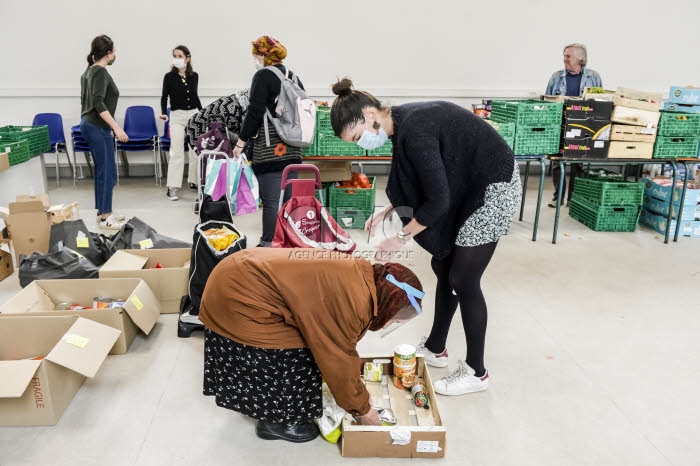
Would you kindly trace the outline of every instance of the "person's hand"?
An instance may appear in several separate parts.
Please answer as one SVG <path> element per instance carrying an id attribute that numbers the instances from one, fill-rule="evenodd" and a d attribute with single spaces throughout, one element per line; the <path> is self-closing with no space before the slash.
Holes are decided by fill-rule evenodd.
<path id="1" fill-rule="evenodd" d="M 378 410 L 374 408 L 370 408 L 369 412 L 363 416 L 359 416 L 359 424 L 365 426 L 382 426 L 381 421 L 379 418 Z"/>
<path id="2" fill-rule="evenodd" d="M 235 145 L 233 152 L 233 157 L 236 159 L 240 157 L 243 152 L 244 148 L 245 147 L 242 147 L 238 144 Z"/>
<path id="3" fill-rule="evenodd" d="M 124 143 L 128 142 L 129 138 L 127 134 L 121 129 L 118 129 L 114 131 L 115 138 L 116 137 L 120 142 Z"/>
<path id="4" fill-rule="evenodd" d="M 366 221 L 364 228 L 365 231 L 370 230 L 371 232 L 371 237 L 375 236 L 378 225 L 382 223 L 385 217 L 384 210 L 376 212 Z"/>
<path id="5" fill-rule="evenodd" d="M 165 115 L 160 115 L 160 117 L 158 117 L 162 120 L 167 121 L 169 120 L 169 117 L 168 116 L 164 114 Z"/>
<path id="6" fill-rule="evenodd" d="M 397 235 L 385 238 L 377 247 L 377 250 L 375 254 L 375 259 L 379 261 L 386 261 L 390 260 L 392 253 L 400 250 L 404 243 Z"/>

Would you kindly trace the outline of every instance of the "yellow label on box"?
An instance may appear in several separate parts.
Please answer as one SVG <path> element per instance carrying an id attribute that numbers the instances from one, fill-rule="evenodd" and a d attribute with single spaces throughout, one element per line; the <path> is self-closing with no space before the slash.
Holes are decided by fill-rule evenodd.
<path id="1" fill-rule="evenodd" d="M 141 241 L 139 243 L 141 249 L 148 249 L 153 248 L 154 245 L 151 239 L 149 238 L 146 239 Z"/>
<path id="2" fill-rule="evenodd" d="M 131 301 L 134 305 L 139 311 L 142 310 L 143 306 L 143 304 L 138 297 L 134 295 L 130 299 Z"/>
<path id="3" fill-rule="evenodd" d="M 79 348 L 85 348 L 89 341 L 89 339 L 78 335 L 72 334 L 66 334 L 63 338 L 64 341 Z"/>
<path id="4" fill-rule="evenodd" d="M 89 239 L 86 237 L 82 237 L 84 238 L 76 238 L 76 244 L 78 248 L 89 248 Z"/>

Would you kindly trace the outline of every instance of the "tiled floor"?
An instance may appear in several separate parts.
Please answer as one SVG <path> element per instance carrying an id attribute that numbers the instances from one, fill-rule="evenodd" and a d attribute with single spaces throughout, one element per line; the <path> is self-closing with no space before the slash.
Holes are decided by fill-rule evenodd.
<path id="1" fill-rule="evenodd" d="M 700 308 L 697 289 L 700 282 L 700 240 L 682 239 L 676 244 L 665 245 L 659 235 L 643 228 L 634 233 L 595 233 L 564 216 L 558 245 L 551 245 L 552 210 L 544 205 L 539 241 L 530 241 L 532 221 L 514 222 L 511 234 L 503 238 L 483 281 L 490 313 L 486 358 L 492 380 L 488 392 L 438 400 L 448 435 L 445 460 L 413 461 L 413 464 L 508 465 L 700 465 L 700 337 Z M 201 395 L 203 337 L 199 333 L 188 339 L 176 338 L 176 316 L 163 316 L 149 337 L 138 337 L 128 354 L 108 357 L 95 379 L 87 380 L 55 428 L 0 428 L 0 465 L 98 465 L 401 464 L 408 462 L 388 459 L 356 460 L 341 458 L 339 448 L 320 439 L 303 445 L 258 440 L 254 433 L 254 421 L 215 406 L 214 401 Z M 196 219 L 191 210 L 192 193 L 176 204 L 165 199 L 165 188 L 157 188 L 150 179 L 123 180 L 116 192 L 115 209 L 139 217 L 164 234 L 190 241 Z M 358 344 L 360 352 L 389 352 L 397 342 L 415 343 L 431 326 L 434 279 L 427 255 L 417 249 L 411 263 L 428 289 L 424 315 L 382 341 L 370 334 Z M 77 188 L 67 187 L 50 191 L 53 202 L 79 201 L 87 224 L 94 227 L 91 183 L 82 180 Z M 447 343 L 453 362 L 464 356 L 465 342 L 458 315 Z M 237 225 L 256 243 L 260 230 L 258 215 L 236 218 Z M 19 290 L 16 275 L 0 283 L 0 304 Z M 526 219 L 533 218 L 535 195 L 527 202 Z M 353 233 L 362 248 L 368 248 L 365 234 Z M 434 377 L 446 374 L 448 370 L 430 370 Z"/>

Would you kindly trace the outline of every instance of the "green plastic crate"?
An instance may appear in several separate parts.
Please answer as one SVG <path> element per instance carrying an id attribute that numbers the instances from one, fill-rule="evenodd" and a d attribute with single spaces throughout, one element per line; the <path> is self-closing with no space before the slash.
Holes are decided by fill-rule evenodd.
<path id="1" fill-rule="evenodd" d="M 535 127 L 561 126 L 563 113 L 563 103 L 534 100 L 521 100 L 517 101 L 492 101 L 491 119 L 500 122 L 515 122 L 518 126 Z"/>
<path id="2" fill-rule="evenodd" d="M 632 205 L 641 206 L 643 202 L 644 182 L 610 181 L 597 179 L 579 178 L 575 179 L 574 189 L 572 198 L 576 198 L 595 205 L 611 206 L 628 205 Z"/>
<path id="3" fill-rule="evenodd" d="M 318 156 L 362 156 L 366 155 L 366 151 L 355 143 L 347 142 L 331 134 L 321 132 L 317 134 L 317 140 Z"/>
<path id="4" fill-rule="evenodd" d="M 589 179 L 597 180 L 614 181 L 624 181 L 625 179 L 624 175 L 611 171 L 600 168 L 598 169 L 593 169 L 586 171 L 585 177 Z"/>
<path id="5" fill-rule="evenodd" d="M 391 140 L 390 140 L 381 147 L 373 150 L 366 151 L 368 156 L 391 156 L 393 152 L 393 144 Z"/>
<path id="6" fill-rule="evenodd" d="M 569 215 L 574 219 L 585 225 L 595 231 L 631 232 L 636 230 L 641 210 L 641 206 L 598 206 L 588 203 L 584 200 L 572 198 L 569 209 Z"/>
<path id="7" fill-rule="evenodd" d="M 339 207 L 333 212 L 330 213 L 342 229 L 363 229 L 366 222 L 372 214 L 373 212 L 366 211 L 356 208 L 349 208 Z"/>
<path id="8" fill-rule="evenodd" d="M 29 151 L 30 156 L 36 156 L 44 153 L 51 149 L 48 126 L 6 126 L 0 128 L 0 136 L 11 142 L 17 142 L 20 140 L 27 140 Z"/>
<path id="9" fill-rule="evenodd" d="M 515 140 L 516 128 L 516 122 L 498 122 L 491 120 L 484 120 L 489 123 L 504 139 L 511 149 L 513 149 Z"/>
<path id="10" fill-rule="evenodd" d="M 373 187 L 364 189 L 360 188 L 340 188 L 334 185 L 328 187 L 328 209 L 337 221 L 334 213 L 340 208 L 345 209 L 358 209 L 363 211 L 367 216 L 372 215 L 375 206 L 376 184 L 376 178 L 371 176 L 370 181 Z"/>
<path id="11" fill-rule="evenodd" d="M 316 120 L 316 132 L 321 133 L 334 134 L 331 124 L 330 115 L 331 107 L 317 107 Z"/>
<path id="12" fill-rule="evenodd" d="M 559 153 L 560 143 L 561 125 L 545 127 L 526 127 L 518 126 L 516 130 L 514 149 L 515 155 L 551 155 Z"/>
<path id="13" fill-rule="evenodd" d="M 698 158 L 698 148 L 700 144 L 700 136 L 686 137 L 657 136 L 653 156 L 655 158 Z"/>
<path id="14" fill-rule="evenodd" d="M 690 114 L 661 111 L 661 115 L 659 123 L 658 136 L 695 136 L 700 137 L 700 114 Z"/>
<path id="15" fill-rule="evenodd" d="M 20 164 L 27 161 L 31 158 L 29 154 L 28 144 L 26 140 L 21 140 L 17 142 L 9 142 L 0 135 L 0 152 L 8 152 L 9 163 L 11 166 Z"/>
<path id="16" fill-rule="evenodd" d="M 302 155 L 305 156 L 314 156 L 318 155 L 317 136 L 315 133 L 313 142 L 311 146 L 303 147 L 302 150 Z"/>

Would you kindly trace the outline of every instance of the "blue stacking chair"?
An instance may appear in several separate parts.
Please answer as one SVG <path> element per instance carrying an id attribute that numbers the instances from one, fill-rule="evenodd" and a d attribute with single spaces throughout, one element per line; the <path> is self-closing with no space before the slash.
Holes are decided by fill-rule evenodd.
<path id="1" fill-rule="evenodd" d="M 126 109 L 124 124 L 124 130 L 129 137 L 129 141 L 125 143 L 117 141 L 117 150 L 124 154 L 128 152 L 152 151 L 153 155 L 154 167 L 156 182 L 159 185 L 161 181 L 161 165 L 157 152 L 159 140 L 155 114 L 152 108 L 148 106 L 131 106 Z M 126 169 L 126 174 L 128 177 L 129 171 L 128 161 L 123 157 Z"/>
<path id="2" fill-rule="evenodd" d="M 77 153 L 81 151 L 84 155 L 86 163 L 90 172 L 90 176 L 93 177 L 94 175 L 92 165 L 90 159 L 91 155 L 90 148 L 88 143 L 82 136 L 80 128 L 80 125 L 76 125 L 71 128 L 71 136 L 73 148 L 74 158 L 77 166 Z M 81 178 L 83 177 L 82 170 L 82 165 L 80 166 L 81 174 Z"/>
<path id="3" fill-rule="evenodd" d="M 50 142 L 50 148 L 47 153 L 56 153 L 56 175 L 57 185 L 60 186 L 59 153 L 64 153 L 73 174 L 73 181 L 75 186 L 76 178 L 76 173 L 74 165 L 71 160 L 68 150 L 64 132 L 63 123 L 61 115 L 56 113 L 40 113 L 35 116 L 33 120 L 32 126 L 48 126 Z"/>

